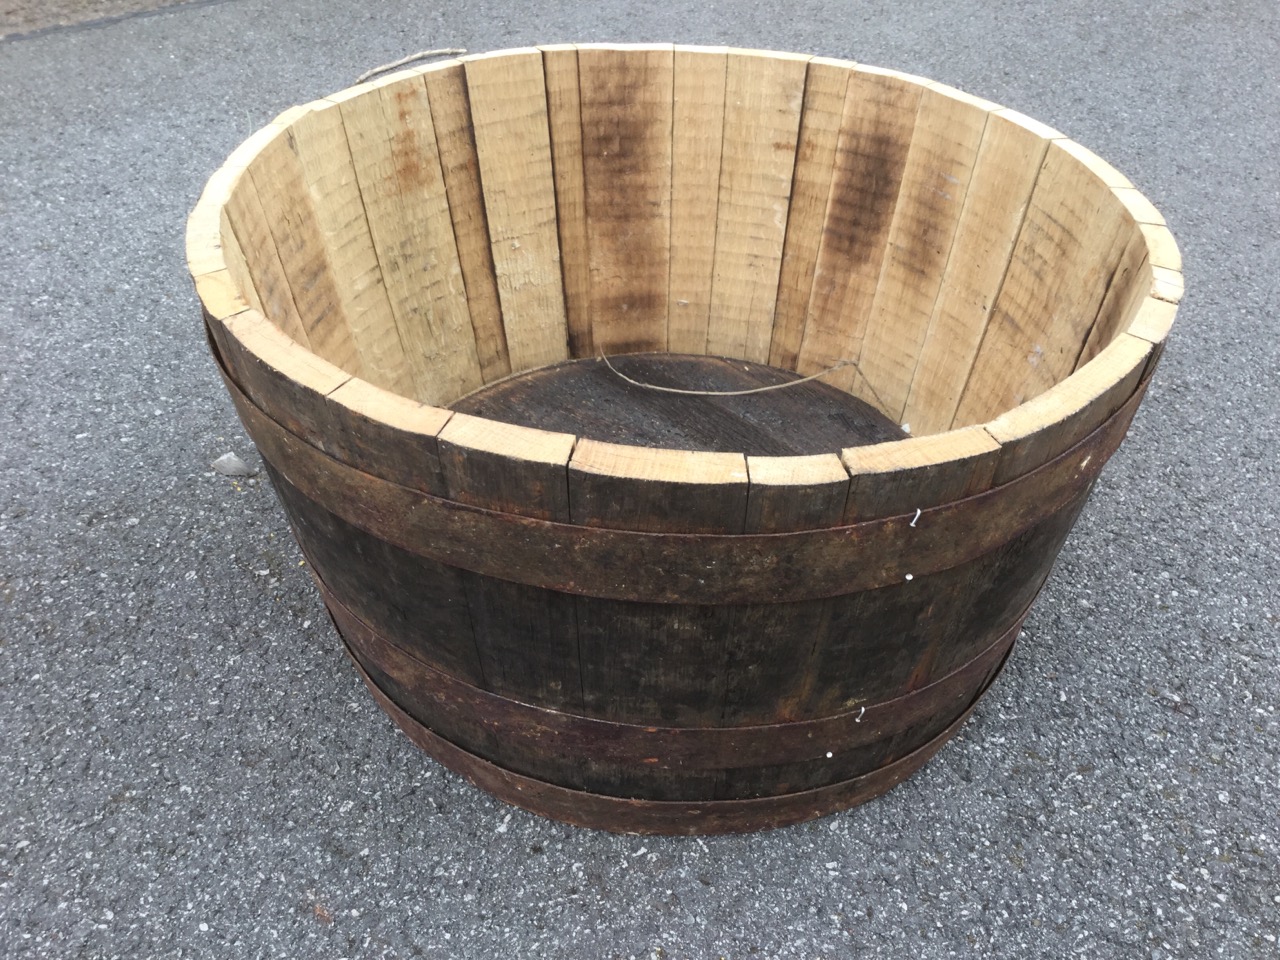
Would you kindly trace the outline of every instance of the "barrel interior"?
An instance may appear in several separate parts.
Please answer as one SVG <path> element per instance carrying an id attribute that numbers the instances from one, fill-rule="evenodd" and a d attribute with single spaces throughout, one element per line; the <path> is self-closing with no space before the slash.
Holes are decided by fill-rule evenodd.
<path id="1" fill-rule="evenodd" d="M 583 44 L 501 51 L 407 70 L 288 111 L 241 146 L 211 180 L 188 225 L 188 259 L 227 385 L 265 459 L 351 653 L 410 735 L 499 793 L 569 820 L 579 795 L 582 823 L 665 832 L 749 828 L 803 819 L 875 794 L 924 760 L 994 677 L 1105 456 L 1119 440 L 1162 349 L 1182 292 L 1180 256 L 1160 214 L 1119 171 L 1061 134 L 1016 112 L 916 76 L 824 58 L 727 48 Z M 659 540 L 582 540 L 613 565 L 615 582 L 584 570 L 560 578 L 501 556 L 544 529 L 742 539 L 756 568 L 784 563 L 759 551 L 834 530 L 912 533 L 936 517 L 980 549 L 892 561 L 856 590 L 822 574 L 758 602 L 672 567 L 686 594 L 668 591 L 628 550 L 666 549 Z M 576 372 L 598 370 L 601 356 L 688 370 L 734 361 L 752 383 L 824 374 L 774 405 L 804 425 L 757 447 L 743 419 L 717 442 L 698 440 L 689 406 L 652 404 L 660 429 L 601 424 L 634 393 L 581 394 L 590 415 L 564 418 L 554 409 Z M 416 530 L 415 511 L 476 507 L 522 533 L 487 556 Z M 831 736 L 832 749 L 779 747 L 778 730 L 798 723 Z M 842 434 L 816 429 L 824 409 L 855 411 L 876 428 Z M 679 731 L 749 729 L 759 738 L 701 739 Z M 1019 505 L 1016 522 L 996 523 L 1004 489 Z M 714 806 L 787 797 L 785 809 Z M 869 735 L 862 714 L 893 716 Z"/>

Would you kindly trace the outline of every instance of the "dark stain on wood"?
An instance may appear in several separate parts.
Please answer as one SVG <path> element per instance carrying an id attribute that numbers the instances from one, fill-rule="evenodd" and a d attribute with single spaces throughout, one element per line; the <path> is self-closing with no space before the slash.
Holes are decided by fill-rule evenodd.
<path id="1" fill-rule="evenodd" d="M 409 192 L 422 187 L 427 177 L 423 167 L 425 156 L 419 140 L 414 105 L 422 98 L 419 89 L 403 85 L 397 85 L 391 88 L 397 120 L 391 146 L 396 170 L 396 179 L 402 191 Z"/>
<path id="2" fill-rule="evenodd" d="M 268 463 L 267 472 L 291 519 L 295 536 L 314 569 L 334 591 L 343 597 L 354 613 L 382 634 L 395 637 L 426 662 L 454 676 L 484 684 L 484 674 L 474 640 L 474 629 L 464 589 L 463 571 L 406 552 L 346 522 L 305 497 Z"/>
<path id="3" fill-rule="evenodd" d="M 516 773 L 459 748 L 412 718 L 356 663 L 372 694 L 398 727 L 422 750 L 475 785 L 509 803 L 573 824 L 621 833 L 665 835 L 719 834 L 752 832 L 811 820 L 867 801 L 886 792 L 923 766 L 967 720 L 973 704 L 925 745 L 874 772 L 827 786 L 774 796 L 731 800 L 701 798 L 693 801 L 663 801 L 631 797 L 616 797 L 562 786 Z"/>
<path id="4" fill-rule="evenodd" d="M 478 572 L 580 595 L 653 602 L 732 603 L 817 599 L 881 587 L 976 560 L 1056 511 L 1090 485 L 1124 435 L 1145 389 L 1145 381 L 1121 408 L 1081 442 L 1032 472 L 979 495 L 925 510 L 919 517 L 904 515 L 847 526 L 782 534 L 725 537 L 678 533 L 647 533 L 564 524 L 470 507 L 401 487 L 333 460 L 276 425 L 227 382 L 241 417 L 265 458 L 302 491 L 334 513 L 413 553 Z"/>
<path id="5" fill-rule="evenodd" d="M 675 449 L 744 452 L 750 456 L 779 456 L 829 453 L 848 447 L 904 438 L 901 429 L 870 404 L 816 380 L 785 389 L 744 396 L 689 397 L 649 390 L 626 383 L 597 358 L 572 361 L 532 371 L 491 385 L 451 405 L 453 409 L 478 416 L 608 442 Z M 748 389 L 797 380 L 797 374 L 748 361 L 677 354 L 641 354 L 610 358 L 617 370 L 644 383 L 681 389 L 718 391 Z"/>

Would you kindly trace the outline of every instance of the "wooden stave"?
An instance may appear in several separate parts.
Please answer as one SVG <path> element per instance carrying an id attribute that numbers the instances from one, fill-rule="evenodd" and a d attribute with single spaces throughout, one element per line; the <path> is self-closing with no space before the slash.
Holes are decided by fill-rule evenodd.
<path id="1" fill-rule="evenodd" d="M 890 71 L 820 58 L 811 62 L 818 69 L 839 68 L 854 74 L 888 78 L 894 82 L 920 85 L 943 92 L 968 108 L 986 110 L 1024 128 L 1070 156 L 1070 162 L 1088 170 L 1112 191 L 1114 200 L 1125 207 L 1132 219 L 1146 232 L 1159 232 L 1167 247 L 1173 245 L 1161 218 L 1125 179 L 1093 154 L 1054 131 L 1023 116 L 929 82 Z M 286 135 L 290 126 L 318 110 L 326 110 L 343 96 L 337 95 L 330 99 L 287 111 L 235 153 L 224 168 L 216 174 L 192 217 L 187 246 L 198 286 L 214 274 L 222 260 L 216 241 L 217 209 L 234 189 L 239 175 L 252 166 L 258 152 L 274 139 Z M 461 77 L 470 63 L 532 56 L 534 51 L 526 50 L 480 55 L 409 70 L 378 82 L 382 84 L 432 82 L 447 76 Z M 255 306 L 252 291 L 246 291 L 247 298 L 230 305 L 225 297 L 205 298 L 217 325 L 239 309 Z M 336 410 L 327 396 L 313 398 L 317 403 L 311 422 L 319 425 L 332 413 L 341 421 L 345 411 Z M 1163 275 L 1153 280 L 1153 294 L 1158 298 L 1176 299 L 1175 284 Z M 722 56 L 726 51 L 704 51 L 693 48 L 675 48 L 691 57 Z M 1182 266 L 1177 260 L 1157 262 L 1151 262 L 1172 277 Z M 754 51 L 727 51 L 734 57 L 774 56 L 786 60 L 792 55 L 772 55 Z M 262 400 L 262 405 L 279 416 L 288 416 L 286 409 Z M 1168 326 L 1151 340 L 1157 353 Z M 1130 327 L 1137 336 L 1152 336 L 1140 331 L 1137 319 Z M 1041 427 L 1052 434 L 1055 426 L 1050 418 Z M 398 417 L 394 416 L 385 426 L 395 432 Z M 572 48 L 557 49 L 554 55 L 567 56 Z M 309 398 L 294 397 L 293 402 L 306 406 Z M 234 246 L 234 236 L 228 239 L 227 252 Z M 543 59 L 553 56 L 553 51 L 543 51 Z"/>
<path id="2" fill-rule="evenodd" d="M 981 694 L 952 724 L 915 751 L 868 774 L 831 785 L 778 796 L 736 800 L 660 801 L 606 796 L 563 787 L 516 774 L 457 747 L 413 719 L 384 694 L 356 662 L 356 668 L 380 707 L 419 749 L 476 786 L 503 801 L 543 816 L 578 826 L 626 834 L 674 836 L 716 835 L 754 832 L 802 823 L 845 810 L 879 797 L 919 770 L 965 724 L 981 698 Z M 997 666 L 982 693 L 991 687 L 1008 657 Z"/>
<path id="3" fill-rule="evenodd" d="M 301 425 L 303 429 L 321 422 L 331 422 L 330 417 L 339 420 L 343 417 L 349 417 L 349 411 L 335 411 L 335 404 L 328 394 L 321 394 L 317 406 L 322 413 L 310 424 L 303 420 Z M 366 451 L 357 452 L 354 457 L 347 449 L 341 449 L 339 458 L 345 458 L 350 462 L 355 459 L 351 466 L 357 466 L 365 470 L 376 470 L 380 471 L 384 469 L 374 462 L 365 460 L 370 453 Z M 397 444 L 405 434 L 394 421 L 387 424 L 379 424 L 379 428 L 387 427 L 387 445 Z M 1153 345 L 1151 353 L 1151 360 L 1144 371 L 1148 376 L 1155 361 L 1167 331 L 1167 327 L 1158 334 L 1158 338 L 1150 338 Z M 1130 399 L 1130 403 L 1124 405 L 1128 408 L 1128 415 L 1132 416 L 1133 409 L 1137 404 L 1137 400 L 1146 384 L 1146 375 Z M 220 333 L 221 322 L 228 317 L 209 315 L 210 329 Z M 268 411 L 271 416 L 289 416 L 293 412 L 286 406 L 280 406 Z M 322 429 L 314 438 L 307 438 L 309 443 L 314 439 L 319 439 L 321 444 L 325 442 Z M 1053 428 L 1051 423 L 1046 429 Z M 402 472 L 401 477 L 407 476 Z M 439 489 L 434 491 L 439 494 Z"/>
<path id="4" fill-rule="evenodd" d="M 733 726 L 823 719 L 844 712 L 846 703 L 878 702 L 936 682 L 978 655 L 1023 612 L 1047 576 L 1085 498 L 1084 494 L 1009 545 L 975 562 L 898 586 L 816 601 L 723 605 L 647 604 L 579 596 L 477 576 L 522 617 L 523 632 L 493 611 L 465 572 L 397 550 L 317 508 L 269 468 L 308 563 L 336 603 L 383 638 L 436 671 L 529 704 L 606 721 L 683 726 Z M 568 610 L 568 616 L 537 621 L 538 611 Z M 664 672 L 663 664 L 673 663 L 694 673 Z M 805 637 L 809 647 L 795 651 L 791 637 Z M 578 660 L 597 645 L 596 662 Z"/>
<path id="5" fill-rule="evenodd" d="M 251 436 L 267 458 L 300 489 L 352 522 L 414 552 L 479 573 L 571 593 L 639 601 L 713 603 L 818 599 L 890 584 L 956 566 L 1010 539 L 1092 482 L 1122 440 L 1145 391 L 1147 379 L 1120 408 L 1072 448 L 1028 474 L 983 493 L 921 511 L 919 517 L 906 514 L 823 529 L 774 534 L 714 535 L 639 532 L 580 526 L 488 510 L 400 487 L 321 453 L 263 413 L 226 377 L 227 386 Z M 610 564 L 627 555 L 648 565 L 639 584 L 617 584 L 607 572 Z M 570 573 L 557 577 L 541 558 L 567 548 L 571 556 Z M 506 542 L 510 549 L 501 557 L 474 542 Z M 916 536 L 916 549 L 907 549 L 898 542 Z M 938 558 L 918 548 L 927 543 Z M 302 468 L 290 456 L 307 459 Z"/>
<path id="6" fill-rule="evenodd" d="M 659 799 L 648 798 L 654 802 L 661 804 L 683 802 L 687 804 L 700 802 L 705 799 L 715 803 L 746 799 L 731 791 L 736 790 L 741 791 L 742 786 L 730 787 L 729 797 L 724 796 L 723 782 L 724 776 L 714 771 L 710 776 L 694 776 L 686 778 L 683 782 L 680 777 L 659 776 L 652 772 L 640 769 L 638 775 L 643 783 L 645 779 L 654 780 L 660 784 Z M 877 780 L 880 776 L 876 771 L 880 768 L 874 763 L 885 758 L 887 753 L 883 750 L 877 753 L 865 751 L 855 759 L 862 762 L 863 766 L 871 765 L 871 769 L 854 768 L 859 772 L 854 773 L 855 778 L 870 777 Z M 446 752 L 450 749 L 456 754 L 459 749 L 462 753 L 475 758 L 474 763 L 488 762 L 486 758 L 481 757 L 454 744 L 451 748 L 445 748 L 438 745 L 434 748 L 437 755 L 443 748 Z M 914 741 L 909 741 L 905 744 L 900 740 L 892 746 L 897 748 L 898 752 L 923 747 Z M 598 779 L 584 781 L 595 790 L 586 791 L 593 794 L 604 789 L 609 785 Z M 760 776 L 746 776 L 745 781 L 754 785 L 753 790 L 756 795 L 766 791 L 759 786 Z M 834 785 L 827 783 L 806 784 L 804 792 L 815 790 L 821 792 Z M 553 788 L 575 790 L 575 786 L 565 787 L 563 783 L 557 784 L 542 778 L 533 778 L 538 781 L 550 785 L 542 790 Z M 613 768 L 629 769 L 637 773 L 635 763 L 625 763 L 615 764 Z M 692 799 L 687 791 L 702 790 L 713 794 L 709 797 L 695 794 Z M 1070 510 L 1071 515 L 1067 520 L 1063 534 L 1070 529 L 1071 524 L 1074 520 L 1074 510 Z M 1058 545 L 1054 545 L 1048 553 L 1048 559 L 1050 563 L 1057 552 Z M 1075 506 L 1082 505 L 1087 493 L 1087 489 L 1078 496 Z M 619 824 L 630 823 L 625 819 L 615 824 L 601 823 L 610 828 L 619 828 Z M 732 829 L 753 829 L 756 827 L 739 825 Z M 508 771 L 512 776 L 519 777 L 525 775 L 515 771 Z M 768 823 L 773 823 L 775 814 L 768 814 Z M 296 526 L 298 519 L 296 511 L 291 511 Z M 315 566 L 316 572 L 323 575 L 322 566 Z M 1043 580 L 1041 576 L 1034 585 L 1038 589 Z M 838 766 L 833 765 L 829 768 L 834 772 L 840 770 Z M 620 816 L 624 816 L 621 812 L 632 808 L 618 808 Z M 674 810 L 674 807 L 661 807 L 655 809 Z M 944 721 L 949 718 L 942 717 L 933 719 Z M 547 809 L 554 811 L 559 808 L 552 806 Z M 794 768 L 795 764 L 780 765 Z M 790 785 L 788 781 L 783 781 L 782 786 Z M 1020 623 L 1022 613 L 1015 620 Z M 304 537 L 299 533 L 299 540 L 304 541 Z M 769 770 L 764 770 L 764 776 L 769 775 Z M 444 667 L 453 667 L 454 665 L 446 663 Z M 695 815 L 694 819 L 701 823 L 699 817 Z M 895 761 L 891 758 L 889 762 L 891 766 Z M 1046 568 L 1043 576 L 1047 576 L 1048 571 Z M 846 767 L 843 772 L 852 772 Z M 751 825 L 758 821 L 752 818 Z M 464 765 L 473 763 L 469 759 Z M 930 735 L 937 731 L 929 730 Z M 635 781 L 633 780 L 632 785 L 634 790 Z M 889 745 L 884 745 L 887 751 Z M 506 773 L 501 776 L 506 778 Z M 745 779 L 739 776 L 739 780 Z"/>

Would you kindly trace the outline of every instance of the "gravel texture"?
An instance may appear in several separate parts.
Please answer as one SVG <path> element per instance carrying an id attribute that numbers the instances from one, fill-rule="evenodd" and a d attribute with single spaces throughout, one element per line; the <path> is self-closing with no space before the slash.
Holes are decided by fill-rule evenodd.
<path id="1" fill-rule="evenodd" d="M 210 0 L 0 0 L 0 38 L 88 22 L 127 17 L 184 2 L 210 2 Z"/>
<path id="2" fill-rule="evenodd" d="M 1280 720 L 1277 411 L 1280 407 L 1280 181 L 1280 10 L 1272 0 L 1028 4 L 1015 2 L 567 3 L 344 4 L 331 0 L 237 0 L 0 42 L 0 896 L 2 957 L 475 957 L 654 958 L 977 957 L 1270 958 L 1280 954 Z M 1189 292 L 1171 347 L 1127 442 L 1105 473 L 1005 675 L 961 735 L 913 780 L 868 807 L 769 835 L 703 840 L 633 839 L 569 828 L 501 805 L 424 758 L 384 719 L 344 658 L 263 478 L 221 476 L 209 464 L 227 451 L 258 465 L 208 357 L 180 250 L 184 218 L 204 181 L 236 143 L 283 108 L 344 86 L 364 69 L 425 46 L 459 45 L 477 50 L 574 39 L 714 41 L 850 57 L 940 78 L 1054 124 L 1114 162 L 1157 202 L 1184 247 Z"/>

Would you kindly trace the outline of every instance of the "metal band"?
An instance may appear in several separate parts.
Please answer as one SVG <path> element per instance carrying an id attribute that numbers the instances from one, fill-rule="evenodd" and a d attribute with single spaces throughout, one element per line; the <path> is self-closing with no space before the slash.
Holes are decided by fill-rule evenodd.
<path id="1" fill-rule="evenodd" d="M 327 510 L 395 546 L 436 561 L 489 576 L 568 593 L 612 599 L 670 603 L 723 604 L 797 601 L 837 596 L 895 584 L 914 577 L 956 567 L 989 552 L 1082 496 L 1120 443 L 1144 393 L 1145 381 L 1128 401 L 1082 441 L 1038 469 L 981 494 L 922 511 L 918 517 L 904 515 L 839 527 L 779 534 L 709 535 L 634 532 L 551 522 L 477 508 L 403 487 L 356 469 L 321 452 L 268 417 L 227 377 L 227 387 L 246 427 L 265 458 L 293 486 Z"/>
<path id="2" fill-rule="evenodd" d="M 415 744 L 433 758 L 468 781 L 504 801 L 542 815 L 579 826 L 621 833 L 664 835 L 703 835 L 750 832 L 803 822 L 858 805 L 884 793 L 922 767 L 967 720 L 976 705 L 977 699 L 947 728 L 919 749 L 869 774 L 811 790 L 758 799 L 691 801 L 653 801 L 612 797 L 561 787 L 512 772 L 457 747 L 413 719 L 383 693 L 356 660 L 356 667 L 381 707 Z"/>
<path id="3" fill-rule="evenodd" d="M 414 719 L 464 742 L 495 737 L 515 755 L 531 755 L 550 750 L 591 762 L 632 764 L 647 770 L 711 770 L 816 761 L 870 744 L 883 742 L 930 718 L 955 716 L 969 705 L 985 679 L 1009 651 L 1030 608 L 1024 610 L 1000 636 L 963 666 L 928 685 L 895 698 L 867 704 L 834 716 L 764 725 L 705 727 L 669 727 L 626 723 L 583 716 L 513 700 L 448 675 L 393 643 L 358 618 L 326 587 L 312 565 L 313 574 L 337 628 L 356 662 L 389 678 L 396 689 L 385 689 Z"/>

